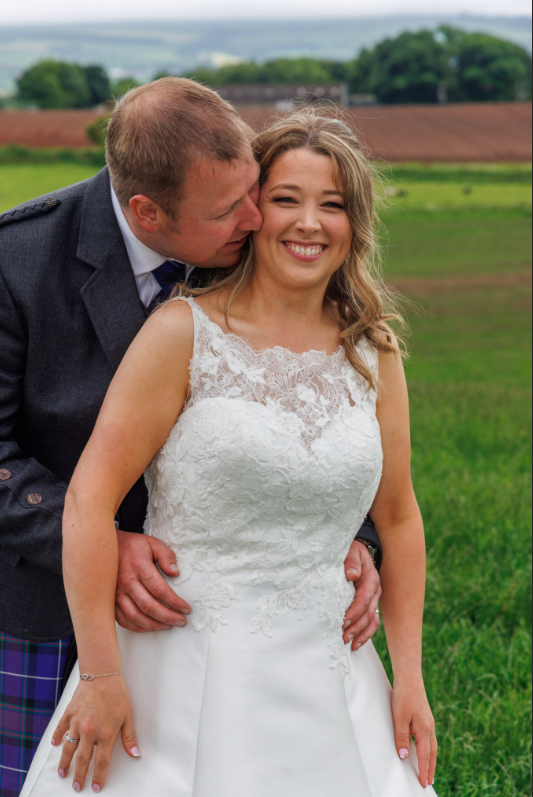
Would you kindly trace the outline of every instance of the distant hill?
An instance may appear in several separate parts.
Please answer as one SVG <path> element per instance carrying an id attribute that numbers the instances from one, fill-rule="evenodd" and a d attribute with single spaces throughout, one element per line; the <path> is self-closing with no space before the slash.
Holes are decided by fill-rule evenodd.
<path id="1" fill-rule="evenodd" d="M 29 66 L 44 58 L 55 58 L 87 64 L 98 63 L 110 70 L 113 77 L 129 74 L 142 81 L 148 80 L 158 71 L 165 70 L 177 74 L 201 65 L 218 67 L 239 60 L 263 61 L 283 56 L 295 57 L 304 55 L 342 60 L 351 60 L 364 46 L 371 46 L 387 36 L 395 36 L 405 30 L 433 29 L 444 22 L 467 30 L 484 31 L 513 41 L 531 50 L 532 44 L 531 18 L 503 18 L 464 16 L 429 16 L 360 18 L 286 21 L 181 22 L 174 21 L 36 26 L 0 26 L 0 93 L 12 90 L 16 76 Z"/>

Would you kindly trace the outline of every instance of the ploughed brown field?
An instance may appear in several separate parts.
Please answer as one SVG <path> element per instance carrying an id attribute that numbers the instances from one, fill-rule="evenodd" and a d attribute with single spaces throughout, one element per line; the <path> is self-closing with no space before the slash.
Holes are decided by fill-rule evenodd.
<path id="1" fill-rule="evenodd" d="M 102 116 L 100 112 L 89 110 L 13 111 L 0 111 L 0 146 L 15 144 L 39 148 L 83 148 L 92 145 L 86 134 L 86 126 Z"/>
<path id="2" fill-rule="evenodd" d="M 463 104 L 439 106 L 424 105 L 408 106 L 382 106 L 353 108 L 343 112 L 360 134 L 366 147 L 373 156 L 393 162 L 417 161 L 422 162 L 530 162 L 532 157 L 531 129 L 532 121 L 532 104 L 509 103 L 495 104 Z M 269 117 L 263 110 L 246 110 L 242 114 L 256 129 L 265 125 Z"/>
<path id="3" fill-rule="evenodd" d="M 531 127 L 532 123 L 532 106 L 528 103 L 462 104 L 439 106 L 384 106 L 353 108 L 341 112 L 359 132 L 367 148 L 373 156 L 393 162 L 411 161 L 430 162 L 526 162 L 532 159 Z M 0 146 L 15 143 L 31 147 L 55 148 L 60 147 L 77 148 L 91 146 L 85 131 L 87 125 L 101 116 L 96 110 L 70 110 L 33 112 L 11 111 L 0 112 Z M 262 129 L 276 113 L 259 107 L 241 107 L 240 113 L 256 129 Z"/>

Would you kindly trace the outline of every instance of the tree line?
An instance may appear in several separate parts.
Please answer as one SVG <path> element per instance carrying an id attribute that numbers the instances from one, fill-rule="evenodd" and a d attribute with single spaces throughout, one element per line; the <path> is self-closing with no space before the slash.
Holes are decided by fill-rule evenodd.
<path id="1" fill-rule="evenodd" d="M 23 73 L 16 81 L 17 89 L 14 99 L 17 104 L 26 105 L 33 105 L 43 109 L 91 108 L 107 102 L 126 93 L 129 89 L 139 85 L 135 79 L 127 77 L 118 81 L 111 81 L 105 69 L 99 65 L 83 65 L 48 59 L 36 64 Z"/>
<path id="2" fill-rule="evenodd" d="M 356 58 L 348 62 L 308 59 L 281 59 L 263 64 L 251 62 L 227 66 L 217 70 L 199 68 L 188 74 L 209 85 L 284 83 L 300 83 L 347 82 L 351 94 L 374 94 L 379 102 L 386 104 L 415 103 L 434 103 L 444 100 L 456 102 L 501 101 L 530 98 L 532 58 L 528 52 L 518 45 L 486 34 L 467 32 L 443 25 L 436 32 L 423 30 L 415 33 L 406 32 L 395 38 L 388 38 L 370 49 L 363 49 Z"/>
<path id="3" fill-rule="evenodd" d="M 372 94 L 383 104 L 454 102 L 506 101 L 531 99 L 532 56 L 518 45 L 486 34 L 468 32 L 442 25 L 437 31 L 406 32 L 395 38 L 388 38 L 371 48 L 363 49 L 355 59 L 346 62 L 309 58 L 280 58 L 260 65 L 252 61 L 223 67 L 216 70 L 200 67 L 185 75 L 213 87 L 231 85 L 260 84 L 301 84 L 346 83 L 351 94 Z M 121 96 L 138 82 L 128 77 L 112 83 L 104 69 L 97 65 L 84 66 L 47 59 L 30 68 L 18 78 L 16 100 L 20 104 L 35 105 L 41 108 L 83 108 L 92 107 Z M 159 73 L 155 79 L 171 73 Z"/>

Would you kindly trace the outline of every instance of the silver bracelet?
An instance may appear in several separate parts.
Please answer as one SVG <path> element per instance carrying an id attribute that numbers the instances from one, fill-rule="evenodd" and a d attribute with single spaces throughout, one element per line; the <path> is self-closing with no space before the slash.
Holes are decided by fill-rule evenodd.
<path id="1" fill-rule="evenodd" d="M 123 674 L 122 669 L 120 672 L 116 672 L 98 675 L 80 674 L 80 680 L 83 681 L 89 681 L 89 682 L 93 681 L 97 678 L 107 677 L 119 675 Z"/>

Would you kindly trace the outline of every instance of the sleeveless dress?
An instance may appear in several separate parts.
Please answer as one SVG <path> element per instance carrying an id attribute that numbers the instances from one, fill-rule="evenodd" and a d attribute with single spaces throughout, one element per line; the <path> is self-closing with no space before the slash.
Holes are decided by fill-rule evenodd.
<path id="1" fill-rule="evenodd" d="M 381 478 L 382 454 L 375 395 L 347 360 L 342 346 L 330 356 L 313 350 L 299 355 L 279 347 L 258 352 L 239 336 L 222 332 L 193 299 L 186 299 L 194 316 L 195 336 L 188 400 L 171 434 L 146 473 L 150 497 L 145 533 L 158 537 L 176 551 L 181 576 L 167 581 L 193 608 L 186 628 L 138 635 L 118 628 L 125 676 L 131 692 L 141 759 L 130 760 L 117 740 L 104 792 L 109 797 L 413 797 L 435 793 L 419 786 L 415 747 L 409 760 L 401 762 L 396 753 L 389 682 L 371 642 L 355 653 L 342 642 L 342 619 L 354 596 L 354 586 L 346 581 L 343 564 L 354 537 L 371 506 Z M 50 738 L 79 681 L 79 672 L 76 668 L 32 765 L 21 797 L 60 797 L 72 794 L 72 774 L 64 781 L 57 776 L 60 749 L 51 747 Z M 377 375 L 377 353 L 364 341 L 359 352 Z"/>

